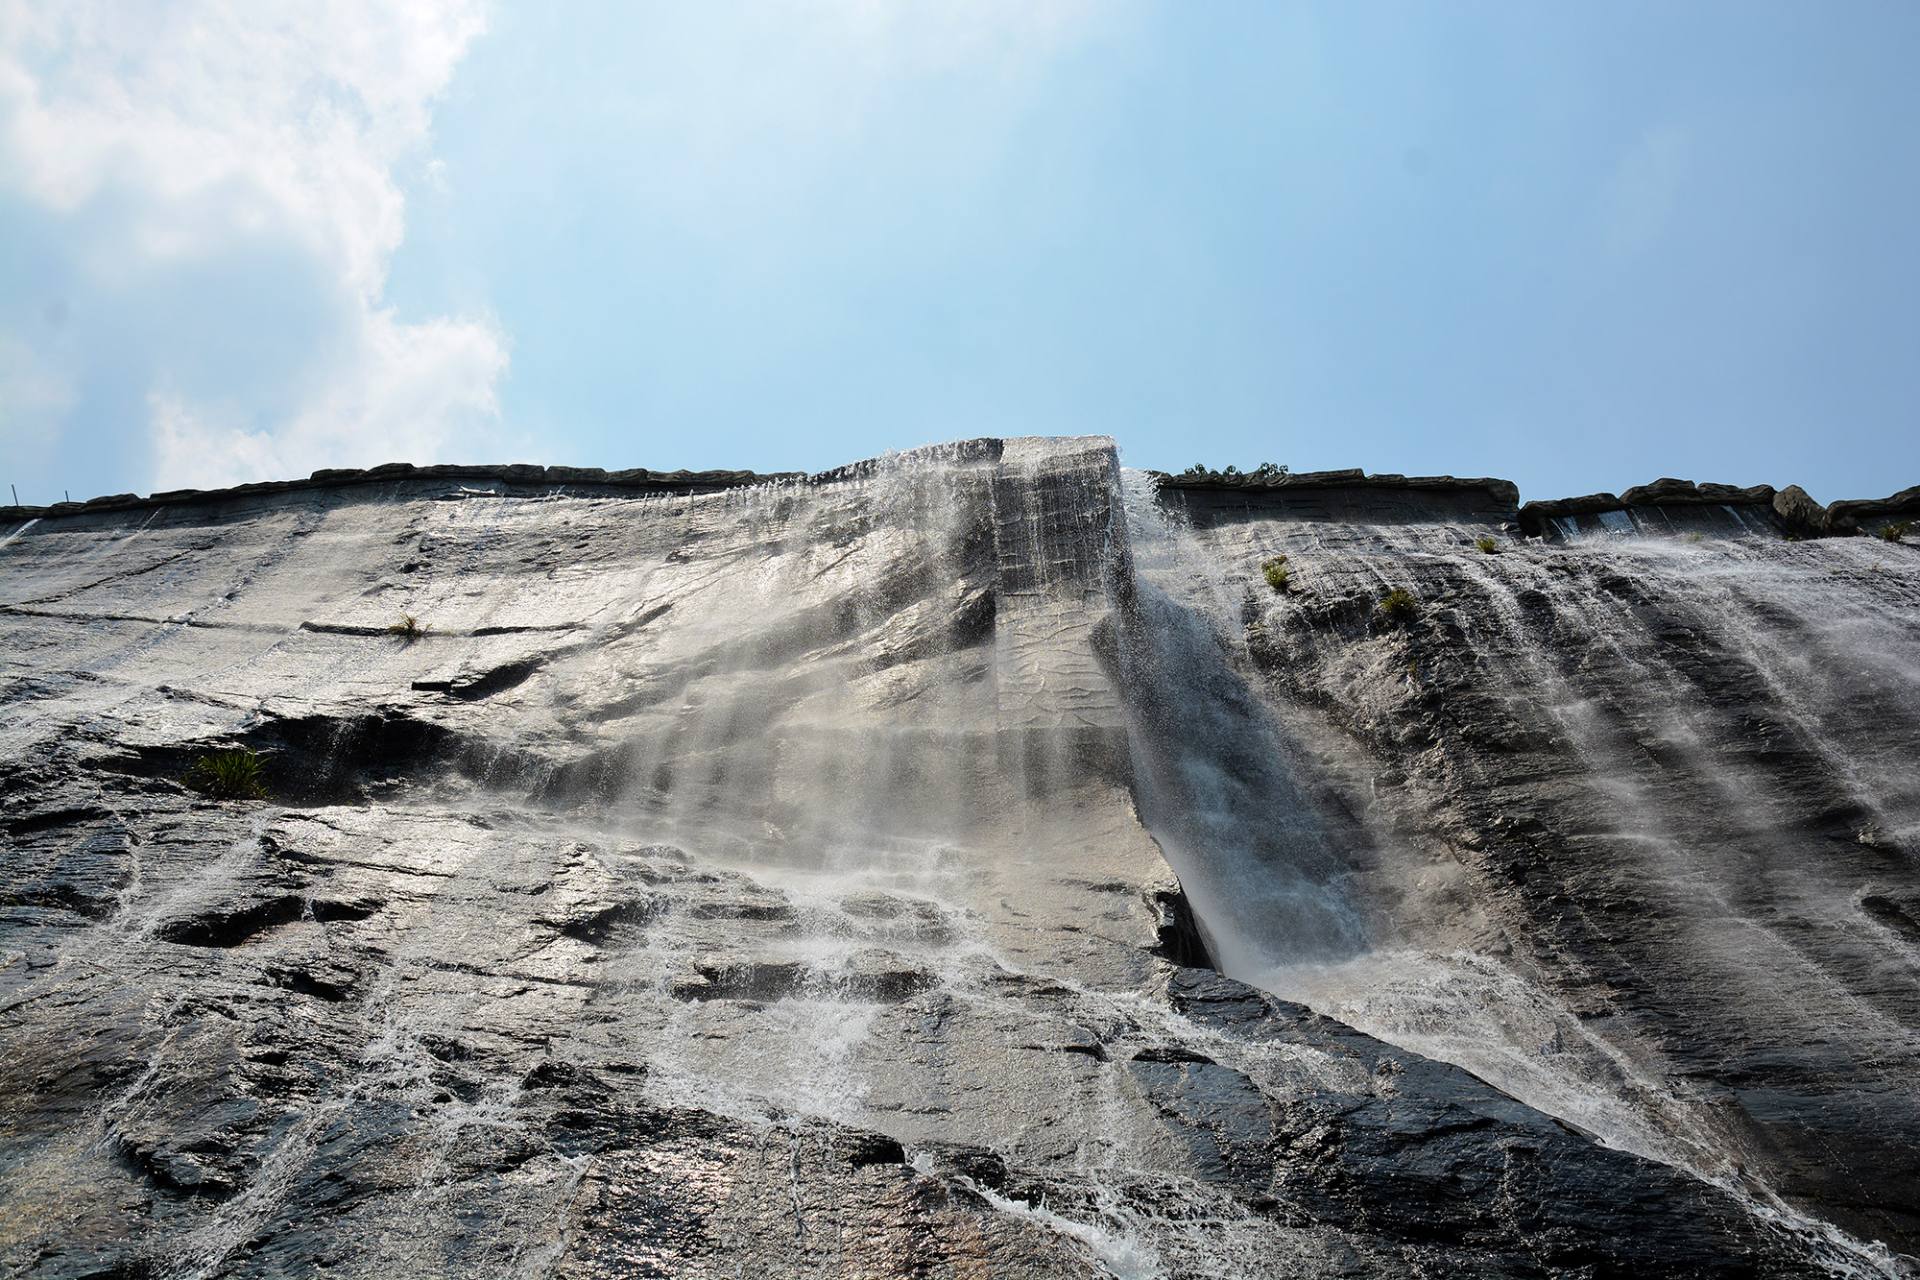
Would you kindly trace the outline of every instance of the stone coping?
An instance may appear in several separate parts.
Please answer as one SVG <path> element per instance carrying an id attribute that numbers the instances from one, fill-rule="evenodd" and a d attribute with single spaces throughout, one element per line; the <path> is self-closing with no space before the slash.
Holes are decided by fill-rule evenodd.
<path id="1" fill-rule="evenodd" d="M 0 506 L 0 521 L 158 507 L 399 481 L 449 479 L 494 481 L 519 486 L 595 487 L 645 493 L 705 493 L 771 483 L 818 484 L 865 477 L 889 462 L 925 458 L 962 463 L 991 462 L 1002 456 L 1004 439 L 976 438 L 885 455 L 816 473 L 733 470 L 668 471 L 518 464 L 386 464 L 364 469 L 328 468 L 301 479 L 258 482 L 210 490 L 178 489 L 143 495 L 124 493 L 44 506 Z M 1791 531 L 1813 535 L 1858 533 L 1862 522 L 1920 515 L 1920 485 L 1881 499 L 1839 500 L 1824 508 L 1796 484 L 1777 490 L 1768 484 L 1744 487 L 1664 477 L 1617 494 L 1601 493 L 1521 504 L 1515 483 L 1494 477 L 1412 476 L 1351 468 L 1256 478 L 1248 475 L 1187 477 L 1148 471 L 1156 488 L 1189 491 L 1275 491 L 1346 488 L 1485 493 L 1498 504 L 1515 510 L 1522 528 L 1536 533 L 1547 519 L 1645 507 L 1704 505 L 1743 505 L 1769 508 Z"/>
<path id="2" fill-rule="evenodd" d="M 1604 492 L 1555 500 L 1531 501 L 1521 511 L 1544 517 L 1559 517 L 1625 509 L 1633 506 L 1746 504 L 1772 506 L 1777 492 L 1772 485 L 1744 487 L 1712 483 L 1696 484 L 1691 481 L 1662 477 L 1649 484 L 1631 487 L 1617 495 Z"/>
<path id="3" fill-rule="evenodd" d="M 1519 509 L 1520 521 L 1525 531 L 1538 534 L 1549 519 L 1641 508 L 1680 507 L 1710 505 L 1761 507 L 1769 511 L 1787 533 L 1803 536 L 1845 536 L 1862 532 L 1862 520 L 1873 521 L 1901 515 L 1920 515 L 1920 486 L 1911 487 L 1884 499 L 1840 500 L 1824 507 L 1797 484 L 1778 489 L 1766 484 L 1746 487 L 1663 478 L 1646 485 L 1632 487 L 1619 494 L 1601 493 L 1556 500 L 1529 502 Z"/>
<path id="4" fill-rule="evenodd" d="M 1920 516 L 1920 486 L 1913 486 L 1881 499 L 1840 500 L 1828 505 L 1827 512 L 1830 520 L 1836 525 L 1856 523 L 1863 518 L 1878 518 L 1896 516 Z"/>
<path id="5" fill-rule="evenodd" d="M 83 502 L 64 502 L 46 506 L 0 505 L 0 521 L 223 501 L 240 498 L 400 481 L 448 479 L 497 481 L 520 486 L 600 487 L 641 492 L 705 493 L 772 483 L 817 484 L 867 477 L 889 462 L 930 458 L 962 463 L 997 460 L 1006 442 L 997 438 L 980 438 L 924 447 L 861 461 L 818 473 L 791 472 L 763 473 L 744 470 L 660 471 L 643 468 L 608 470 L 600 468 L 525 464 L 447 464 L 418 466 L 407 463 L 390 463 L 363 469 L 333 468 L 317 470 L 306 478 L 258 482 L 208 490 L 184 489 L 155 492 L 144 496 L 130 493 L 99 496 Z"/>
<path id="6" fill-rule="evenodd" d="M 711 491 L 777 481 L 806 480 L 804 473 L 758 473 L 747 471 L 655 471 L 639 468 L 610 471 L 599 468 L 521 464 L 416 466 L 408 463 L 391 463 L 364 469 L 321 469 L 302 479 L 257 482 L 210 490 L 182 489 L 156 492 L 145 496 L 130 493 L 101 496 L 82 502 L 66 502 L 43 506 L 0 506 L 0 520 L 224 501 L 229 499 L 409 480 L 452 479 L 492 480 L 518 485 L 600 486 L 647 491 Z"/>
<path id="7" fill-rule="evenodd" d="M 1224 476 L 1216 472 L 1203 477 L 1185 477 L 1149 471 L 1157 488 L 1190 491 L 1222 490 L 1245 491 L 1281 491 L 1301 489 L 1364 488 L 1439 491 L 1479 491 L 1488 494 L 1496 503 L 1510 508 L 1518 506 L 1519 490 L 1512 481 L 1488 477 L 1464 478 L 1447 475 L 1431 476 L 1410 476 L 1394 473 L 1367 474 L 1363 469 L 1357 468 L 1287 474 L 1263 479 L 1247 475 Z"/>

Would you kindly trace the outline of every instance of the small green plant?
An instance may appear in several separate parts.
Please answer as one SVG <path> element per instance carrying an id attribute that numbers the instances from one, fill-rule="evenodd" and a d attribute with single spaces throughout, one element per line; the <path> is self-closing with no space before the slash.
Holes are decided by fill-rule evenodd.
<path id="1" fill-rule="evenodd" d="M 1416 598 L 1404 588 L 1394 588 L 1383 597 L 1377 607 L 1379 612 L 1391 622 L 1404 625 L 1416 619 L 1419 614 L 1419 604 Z"/>
<path id="2" fill-rule="evenodd" d="M 1900 542 L 1912 528 L 1914 522 L 1909 520 L 1902 520 L 1889 523 L 1881 527 L 1876 535 L 1888 542 Z"/>
<path id="3" fill-rule="evenodd" d="M 1475 539 L 1475 546 L 1481 553 L 1490 555 L 1498 553 L 1499 545 L 1496 539 L 1489 535 L 1481 535 Z"/>
<path id="4" fill-rule="evenodd" d="M 404 613 L 399 621 L 387 627 L 387 634 L 401 637 L 410 642 L 418 639 L 425 634 L 428 628 L 413 615 Z"/>
<path id="5" fill-rule="evenodd" d="M 1693 544 L 1700 544 L 1704 542 L 1705 538 L 1704 534 L 1698 531 L 1690 531 L 1683 536 L 1686 543 Z"/>
<path id="6" fill-rule="evenodd" d="M 190 788 L 217 800 L 264 799 L 267 793 L 263 776 L 263 762 L 259 754 L 250 748 L 242 747 L 207 753 L 194 760 L 185 773 L 183 781 Z"/>
<path id="7" fill-rule="evenodd" d="M 1290 569 L 1287 556 L 1282 554 L 1268 559 L 1262 563 L 1262 573 L 1271 589 L 1277 593 L 1287 593 L 1290 585 Z"/>

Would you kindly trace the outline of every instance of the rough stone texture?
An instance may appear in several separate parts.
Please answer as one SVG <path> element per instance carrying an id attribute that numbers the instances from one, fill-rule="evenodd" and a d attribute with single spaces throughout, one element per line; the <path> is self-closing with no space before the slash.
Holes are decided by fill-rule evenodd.
<path id="1" fill-rule="evenodd" d="M 1893 1273 L 1898 1264 L 1766 1200 L 1774 1185 L 1816 1215 L 1906 1244 L 1912 979 L 1884 938 L 1913 938 L 1911 788 L 1905 709 L 1850 757 L 1855 809 L 1834 808 L 1839 767 L 1735 653 L 1703 648 L 1701 679 L 1784 743 L 1739 759 L 1804 781 L 1765 802 L 1786 854 L 1816 845 L 1818 869 L 1774 868 L 1732 907 L 1642 895 L 1645 937 L 1596 941 L 1593 910 L 1620 921 L 1646 871 L 1637 846 L 1609 831 L 1585 764 L 1518 706 L 1513 672 L 1460 665 L 1460 729 L 1394 683 L 1405 660 L 1442 670 L 1439 607 L 1405 630 L 1371 621 L 1359 569 L 1455 576 L 1510 563 L 1469 549 L 1501 495 L 1433 487 L 1369 525 L 1293 504 L 1303 485 L 1142 537 L 1166 507 L 1119 473 L 1108 441 L 975 441 L 767 483 L 685 477 L 623 490 L 571 469 L 401 468 L 0 522 L 0 1271 L 27 1276 L 1797 1275 L 1829 1262 Z M 1756 1172 L 1708 1167 L 1698 1151 L 1602 1144 L 1595 1115 L 1517 1077 L 1537 1110 L 1454 1065 L 1322 1015 L 1351 1002 L 1323 981 L 1322 1013 L 1272 995 L 1313 985 L 1246 958 L 1270 942 L 1334 976 L 1423 929 L 1483 946 L 1510 937 L 1515 980 L 1595 1012 L 1592 1033 L 1637 1052 L 1657 1042 L 1677 1081 L 1734 1099 L 1714 1149 Z M 1714 1004 L 1753 991 L 1698 947 L 1745 930 L 1796 941 L 1843 1011 Z M 199 753 L 236 743 L 266 754 L 270 800 L 219 803 L 179 784 Z M 1259 541 L 1286 541 L 1306 568 L 1299 600 L 1245 596 Z M 1219 902 L 1220 869 L 1252 871 L 1230 887 L 1287 927 L 1250 936 Z M 1873 874 L 1853 935 L 1803 904 Z M 1856 583 L 1855 544 L 1821 544 L 1867 601 L 1911 586 L 1899 571 Z M 1234 590 L 1180 592 L 1178 549 L 1198 550 Z M 1447 874 L 1402 875 L 1393 840 L 1446 850 Z M 1394 780 L 1378 814 L 1356 795 L 1360 774 Z M 1696 768 L 1658 800 L 1698 804 Z M 1249 599 L 1268 641 L 1241 641 Z"/>
<path id="2" fill-rule="evenodd" d="M 1699 484 L 1682 479 L 1662 478 L 1647 485 L 1630 487 L 1621 494 L 1621 501 L 1628 506 L 1649 505 L 1741 503 L 1746 504 L 1770 504 L 1775 494 L 1774 486 L 1766 485 L 1743 487 L 1708 482 Z"/>
<path id="3" fill-rule="evenodd" d="M 1687 533 L 1708 536 L 1734 536 L 1791 531 L 1804 534 L 1809 530 L 1793 524 L 1780 509 L 1775 488 L 1767 485 L 1745 487 L 1668 478 L 1629 488 L 1619 495 L 1600 493 L 1573 498 L 1529 502 L 1519 509 L 1518 521 L 1527 534 L 1555 539 L 1567 539 L 1598 532 Z"/>
<path id="4" fill-rule="evenodd" d="M 1156 486 L 1191 496 L 1206 492 L 1287 492 L 1296 518 L 1328 518 L 1333 511 L 1358 519 L 1518 518 L 1529 534 L 1554 534 L 1551 519 L 1645 508 L 1704 506 L 1773 507 L 1783 529 L 1798 536 L 1859 532 L 1858 519 L 1920 514 L 1920 486 L 1878 500 L 1844 500 L 1833 505 L 1842 513 L 1837 523 L 1796 484 L 1777 491 L 1766 485 L 1746 487 L 1663 478 L 1620 494 L 1602 493 L 1519 504 L 1518 486 L 1504 479 L 1369 473 L 1356 468 L 1273 476 L 1233 475 L 1180 476 L 1146 472 Z M 42 506 L 0 504 L 0 522 L 96 510 L 117 510 L 406 479 L 492 480 L 510 486 L 604 487 L 642 492 L 708 493 L 728 488 L 807 481 L 816 484 L 871 474 L 888 460 L 874 459 L 815 475 L 714 470 L 696 472 L 556 466 L 391 463 L 363 469 L 320 469 L 304 480 L 261 482 L 212 491 L 181 489 L 142 495 L 128 493 Z M 964 441 L 947 447 L 993 457 L 999 440 Z M 1743 532 L 1759 531 L 1750 515 L 1734 517 Z M 1465 501 L 1458 509 L 1439 494 Z"/>
<path id="5" fill-rule="evenodd" d="M 1789 542 L 1761 533 L 1704 539 L 1655 533 L 1644 519 L 1608 536 L 1476 550 L 1476 528 L 1438 511 L 1427 525 L 1304 525 L 1284 515 L 1224 521 L 1176 504 L 1175 553 L 1135 555 L 1148 574 L 1208 617 L 1273 721 L 1328 847 L 1351 874 L 1329 884 L 1368 922 L 1366 945 L 1305 956 L 1276 940 L 1238 970 L 1389 1039 L 1460 1063 L 1525 1099 L 1630 1147 L 1789 1205 L 1905 1254 L 1920 1246 L 1920 1101 L 1906 1082 L 1920 1073 L 1920 889 L 1914 874 L 1920 827 L 1920 553 L 1855 539 Z M 1277 553 L 1289 557 L 1288 590 L 1269 591 L 1259 566 Z M 1389 618 L 1377 605 L 1391 586 L 1415 597 L 1413 617 Z"/>
<path id="6" fill-rule="evenodd" d="M 609 472 L 603 469 L 523 464 L 446 464 L 421 466 L 405 463 L 388 463 L 369 468 L 323 468 L 302 480 L 256 482 L 213 491 L 187 489 L 160 491 L 144 496 L 128 493 L 42 506 L 0 504 L 0 521 L 166 506 L 189 502 L 204 504 L 262 495 L 280 495 L 312 490 L 399 482 L 482 481 L 508 487 L 539 487 L 546 489 L 588 487 L 649 492 L 706 493 L 731 488 L 806 480 L 802 473 L 757 473 L 745 471 L 655 471 L 639 468 Z"/>
<path id="7" fill-rule="evenodd" d="M 1836 533 L 1876 532 L 1886 524 L 1898 519 L 1911 520 L 1920 516 L 1920 486 L 1915 486 L 1900 491 L 1884 499 L 1870 500 L 1843 500 L 1831 504 L 1828 509 L 1829 525 Z"/>
<path id="8" fill-rule="evenodd" d="M 1292 519 L 1360 519 L 1381 521 L 1430 518 L 1434 511 L 1445 511 L 1457 518 L 1498 523 L 1514 519 L 1519 499 L 1518 487 L 1504 479 L 1443 476 L 1410 477 L 1397 474 L 1369 474 L 1357 469 L 1289 474 L 1264 478 L 1245 475 L 1188 477 L 1149 473 L 1157 487 L 1187 504 L 1214 511 L 1283 510 Z"/>
<path id="9" fill-rule="evenodd" d="M 1825 535 L 1830 529 L 1828 511 L 1798 485 L 1789 485 L 1775 494 L 1773 501 L 1774 511 L 1791 534 L 1804 537 Z"/>

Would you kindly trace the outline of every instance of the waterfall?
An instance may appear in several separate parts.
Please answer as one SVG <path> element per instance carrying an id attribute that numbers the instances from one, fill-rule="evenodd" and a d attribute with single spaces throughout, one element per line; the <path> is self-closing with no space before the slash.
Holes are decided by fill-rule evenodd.
<path id="1" fill-rule="evenodd" d="M 1521 542 L 1446 485 L 1329 499 L 1247 489 L 1184 501 L 1092 439 L 971 440 L 766 483 L 528 479 L 532 467 L 198 499 L 131 516 L 50 517 L 0 541 L 14 660 L 1 722 L 8 875 L 0 916 L 1 1270 L 169 1276 L 559 1274 L 932 1272 L 1123 1276 L 1708 1272 L 1725 1257 L 1762 1259 L 1761 1273 L 1894 1274 L 1889 1257 L 1853 1237 L 1901 1238 L 1920 933 L 1911 881 L 1920 795 L 1908 748 L 1920 737 L 1920 579 L 1910 551 L 1861 540 L 1782 543 L 1734 511 L 1698 541 L 1651 521 L 1583 521 L 1555 544 Z M 265 758 L 269 799 L 219 802 L 179 784 L 190 760 L 239 743 Z M 1417 603 L 1397 619 L 1375 607 L 1394 588 Z M 1277 591 L 1260 566 L 1282 554 L 1291 575 Z"/>
<path id="2" fill-rule="evenodd" d="M 1898 1011 L 1920 967 L 1919 933 L 1893 905 L 1920 849 L 1920 776 L 1898 746 L 1920 732 L 1920 559 L 1866 539 L 1793 544 L 1767 532 L 1707 539 L 1625 527 L 1554 546 L 1499 538 L 1491 555 L 1475 544 L 1485 529 L 1451 519 L 1280 518 L 1257 509 L 1197 520 L 1131 473 L 1125 498 L 1142 598 L 1140 644 L 1159 679 L 1138 715 L 1146 816 L 1192 894 L 1208 941 L 1226 972 L 1437 1059 L 1452 1062 L 1615 1145 L 1695 1172 L 1810 1230 L 1766 1172 L 1778 1129 L 1705 1078 L 1694 1037 L 1733 1057 L 1846 1029 L 1824 1058 L 1843 1076 L 1875 1082 L 1881 1057 L 1907 1058 L 1920 1044 Z M 1512 833 L 1576 860 L 1499 868 L 1523 886 L 1545 875 L 1570 877 L 1543 919 L 1485 883 L 1487 842 Z M 1659 981 L 1696 1022 L 1667 1037 L 1636 1008 L 1635 982 Z M 1372 607 L 1392 587 L 1413 591 L 1424 613 L 1418 636 L 1385 625 Z M 1837 1235 L 1842 1266 L 1884 1267 L 1884 1255 Z M 1284 553 L 1293 572 L 1285 593 L 1261 582 L 1260 563 Z M 1301 912 L 1352 926 L 1319 933 L 1294 921 Z M 1565 948 L 1585 935 L 1600 963 Z M 1603 917 L 1639 901 L 1641 919 Z"/>

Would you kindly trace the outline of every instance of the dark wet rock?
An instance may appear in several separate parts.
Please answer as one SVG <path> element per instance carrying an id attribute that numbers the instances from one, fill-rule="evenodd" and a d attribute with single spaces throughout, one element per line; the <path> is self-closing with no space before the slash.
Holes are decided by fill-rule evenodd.
<path id="1" fill-rule="evenodd" d="M 0 906 L 43 907 L 97 919 L 110 914 L 133 879 L 140 837 L 102 808 L 89 805 L 24 813 L 8 822 L 9 863 L 5 882 L 0 884 Z"/>
<path id="2" fill-rule="evenodd" d="M 1156 916 L 1156 952 L 1174 964 L 1185 967 L 1204 968 L 1209 966 L 1205 943 L 1189 902 L 1177 882 L 1163 882 L 1147 887 L 1146 897 Z"/>
<path id="3" fill-rule="evenodd" d="M 607 902 L 589 901 L 579 905 L 567 914 L 540 916 L 540 923 L 552 925 L 563 935 L 582 941 L 596 943 L 605 941 L 619 929 L 643 925 L 663 909 L 661 901 L 651 896 L 635 900 Z"/>
<path id="4" fill-rule="evenodd" d="M 663 472 L 637 468 L 609 472 L 604 469 L 524 464 L 441 464 L 425 466 L 390 462 L 369 468 L 322 468 L 299 480 L 248 483 L 217 490 L 182 489 L 156 492 L 146 496 L 128 493 L 46 505 L 0 505 L 0 520 L 16 520 L 94 511 L 115 511 L 190 503 L 218 503 L 240 498 L 310 490 L 422 480 L 493 481 L 509 486 L 583 486 L 645 491 L 715 492 L 723 489 L 806 479 L 799 473 L 758 473 L 740 470 Z"/>
<path id="5" fill-rule="evenodd" d="M 774 921 L 791 919 L 795 913 L 791 905 L 782 901 L 714 901 L 699 903 L 690 909 L 690 914 L 699 919 L 718 919 L 760 921 Z"/>
<path id="6" fill-rule="evenodd" d="M 1523 521 L 1527 519 L 1528 513 L 1546 517 L 1591 514 L 1620 509 L 1626 505 L 1618 495 L 1608 492 L 1597 492 L 1591 494 L 1560 499 L 1542 500 L 1531 500 L 1521 509 Z"/>
<path id="7" fill-rule="evenodd" d="M 801 995 L 889 1004 L 904 1001 L 937 985 L 936 975 L 901 963 L 898 958 L 883 952 L 865 951 L 852 953 L 843 968 L 822 969 L 795 962 L 701 962 L 695 966 L 695 976 L 674 984 L 675 997 L 688 1000 L 741 1000 L 763 1002 Z"/>
<path id="8" fill-rule="evenodd" d="M 1188 477 L 1151 473 L 1162 502 L 1188 512 L 1193 519 L 1208 523 L 1267 514 L 1295 520 L 1369 519 L 1386 522 L 1422 520 L 1448 516 L 1496 525 L 1514 519 L 1519 497 L 1517 485 L 1502 479 L 1441 476 L 1366 475 L 1360 468 L 1259 477 L 1249 475 Z"/>
<path id="9" fill-rule="evenodd" d="M 1678 504 L 1741 501 L 1751 503 L 1771 502 L 1775 492 L 1771 486 L 1757 486 L 1749 488 L 1710 483 L 1697 485 L 1689 480 L 1665 477 L 1645 485 L 1629 487 L 1620 494 L 1620 501 L 1627 506 Z"/>
<path id="10" fill-rule="evenodd" d="M 1451 476 L 1409 476 L 1391 473 L 1368 474 L 1360 468 L 1267 475 L 1210 473 L 1201 477 L 1151 472 L 1157 486 L 1163 489 L 1186 490 L 1244 489 L 1259 490 L 1314 489 L 1404 489 L 1432 492 L 1477 491 L 1510 508 L 1518 504 L 1518 488 L 1510 481 L 1485 477 L 1463 478 Z"/>
<path id="11" fill-rule="evenodd" d="M 1701 500 L 1698 488 L 1692 481 L 1668 477 L 1663 477 L 1645 485 L 1633 486 L 1623 491 L 1619 497 L 1624 505 L 1655 505 L 1665 502 L 1688 502 Z"/>
<path id="12" fill-rule="evenodd" d="M 1780 496 L 1771 485 L 1743 487 L 1716 483 L 1699 483 L 1670 477 L 1628 488 L 1620 494 L 1600 493 L 1571 498 L 1528 502 L 1518 511 L 1518 523 L 1529 536 L 1559 538 L 1584 534 L 1633 532 L 1703 536 L 1737 536 L 1785 531 L 1803 534 L 1809 531 L 1780 510 Z"/>
<path id="13" fill-rule="evenodd" d="M 1791 533 L 1801 536 L 1815 536 L 1827 533 L 1829 526 L 1829 516 L 1827 510 L 1798 485 L 1788 485 L 1775 494 L 1773 501 L 1774 510 Z"/>
<path id="14" fill-rule="evenodd" d="M 363 919 L 379 908 L 379 901 L 346 903 L 307 899 L 298 894 L 286 894 L 253 902 L 229 903 L 165 921 L 154 930 L 154 936 L 162 941 L 190 946 L 225 948 L 244 945 L 273 928 L 307 918 L 315 920 L 344 919 Z"/>
<path id="15" fill-rule="evenodd" d="M 1441 529 L 1399 541 L 1384 529 L 1352 528 L 1338 566 L 1314 558 L 1326 530 L 1299 537 L 1277 521 L 1212 543 L 1253 583 L 1260 556 L 1284 548 L 1332 594 L 1349 581 L 1403 580 L 1425 600 L 1445 600 L 1461 629 L 1448 635 L 1435 611 L 1405 632 L 1368 634 L 1340 616 L 1280 600 L 1260 612 L 1261 641 L 1247 649 L 1288 738 L 1305 744 L 1372 830 L 1343 856 L 1373 888 L 1361 900 L 1390 901 L 1403 954 L 1342 977 L 1300 976 L 1316 1004 L 1382 1034 L 1445 1050 L 1469 1067 L 1586 1127 L 1784 1201 L 1900 1252 L 1920 1245 L 1920 1167 L 1912 1158 L 1920 1108 L 1881 1083 L 1888 1061 L 1920 1067 L 1905 1027 L 1920 1015 L 1920 988 L 1901 973 L 1911 944 L 1899 917 L 1920 803 L 1902 760 L 1920 745 L 1910 688 L 1915 633 L 1903 619 L 1920 587 L 1912 569 L 1849 539 L 1785 543 L 1760 526 L 1691 548 L 1642 511 L 1607 538 L 1520 548 L 1492 557 L 1426 557 Z M 1514 1057 L 1490 1048 L 1526 1025 L 1533 1049 Z M 1567 1105 L 1595 1087 L 1616 1101 L 1586 1112 Z M 1663 512 L 1680 511 L 1681 481 L 1659 486 Z"/>
<path id="16" fill-rule="evenodd" d="M 1874 532 L 1895 519 L 1913 519 L 1920 516 L 1920 485 L 1898 491 L 1884 499 L 1835 501 L 1828 508 L 1828 520 L 1833 531 L 1841 533 Z"/>
<path id="17" fill-rule="evenodd" d="M 1271 1099 L 1245 1074 L 1193 1055 L 1135 1056 L 1132 1070 L 1162 1114 L 1188 1135 L 1215 1176 L 1261 1189 L 1316 1219 L 1499 1251 L 1513 1239 L 1517 1211 L 1528 1255 L 1552 1269 L 1610 1274 L 1748 1275 L 1787 1263 L 1775 1243 L 1753 1229 L 1733 1197 L 1635 1157 L 1594 1145 L 1587 1137 L 1519 1105 L 1463 1071 L 1393 1049 L 1298 1006 L 1207 973 L 1182 971 L 1169 989 L 1175 1007 L 1196 1020 L 1265 1042 L 1295 1044 L 1349 1056 L 1366 1079 L 1393 1078 L 1398 1086 L 1390 1095 L 1325 1093 L 1302 1100 Z"/>

